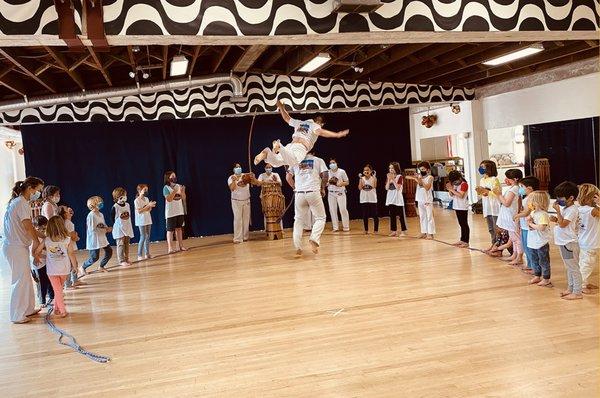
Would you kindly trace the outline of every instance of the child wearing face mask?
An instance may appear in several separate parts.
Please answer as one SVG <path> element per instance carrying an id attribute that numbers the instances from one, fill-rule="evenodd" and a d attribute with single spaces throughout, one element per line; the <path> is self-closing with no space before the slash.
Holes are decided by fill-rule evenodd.
<path id="1" fill-rule="evenodd" d="M 556 216 L 551 216 L 550 220 L 558 224 L 554 227 L 554 237 L 555 243 L 558 247 L 565 266 L 568 286 L 560 295 L 564 300 L 576 300 L 582 298 L 582 278 L 579 263 L 578 226 L 578 207 L 574 202 L 578 194 L 578 189 L 577 185 L 569 181 L 565 181 L 555 187 L 554 192 L 556 200 L 553 206 L 556 212 Z"/>
<path id="2" fill-rule="evenodd" d="M 533 273 L 531 266 L 533 261 L 531 257 L 531 250 L 528 248 L 527 243 L 529 228 L 527 218 L 531 211 L 528 204 L 528 195 L 539 189 L 539 180 L 533 176 L 527 176 L 518 182 L 519 190 L 518 188 L 518 193 L 520 200 L 520 204 L 519 211 L 513 218 L 515 222 L 519 222 L 519 226 L 521 233 L 521 244 L 527 263 L 521 268 L 524 272 L 529 274 Z"/>
<path id="3" fill-rule="evenodd" d="M 119 265 L 124 266 L 130 266 L 129 257 L 129 247 L 130 239 L 134 237 L 133 228 L 130 213 L 130 206 L 127 202 L 127 193 L 125 189 L 121 187 L 117 187 L 112 191 L 112 196 L 115 203 L 111 210 L 111 216 L 113 223 L 112 235 L 117 243 L 117 257 Z"/>
<path id="4" fill-rule="evenodd" d="M 433 216 L 433 184 L 434 178 L 431 174 L 431 166 L 429 162 L 423 161 L 418 164 L 417 166 L 419 174 L 415 176 L 409 176 L 405 177 L 415 180 L 417 184 L 415 195 L 415 200 L 418 204 L 421 234 L 417 238 L 424 239 L 433 239 L 435 232 L 435 222 Z"/>
<path id="5" fill-rule="evenodd" d="M 177 252 L 173 248 L 173 236 L 175 235 L 179 251 L 184 251 L 188 250 L 183 245 L 183 227 L 185 220 L 185 207 L 186 193 L 185 186 L 178 184 L 175 172 L 171 171 L 167 171 L 164 175 L 164 180 L 163 195 L 165 199 L 166 237 L 168 248 L 168 253 L 171 254 Z"/>
<path id="6" fill-rule="evenodd" d="M 76 231 L 75 232 L 75 227 L 72 221 L 73 211 L 70 207 L 66 206 L 60 206 L 58 215 L 63 218 L 65 227 L 69 233 L 74 251 L 78 250 L 77 243 L 80 239 Z M 78 275 L 83 273 L 80 267 L 78 270 L 77 264 L 72 264 L 72 268 L 66 281 L 65 282 L 65 288 L 69 289 L 77 287 L 81 284 L 78 279 Z"/>
<path id="7" fill-rule="evenodd" d="M 41 306 L 43 308 L 51 304 L 54 298 L 54 291 L 47 273 L 46 264 L 46 253 L 45 250 L 41 252 L 37 263 L 34 262 L 32 256 L 31 263 L 35 281 L 37 285 L 37 291 Z M 32 222 L 33 226 L 38 234 L 38 241 L 41 242 L 45 239 L 46 229 L 48 222 L 47 217 L 40 215 L 33 218 Z"/>
<path id="8" fill-rule="evenodd" d="M 452 198 L 452 207 L 455 212 L 461 231 L 460 240 L 452 245 L 458 247 L 465 248 L 469 248 L 470 230 L 468 220 L 468 210 L 469 206 L 468 197 L 468 184 L 459 170 L 452 170 L 448 175 L 449 182 L 446 184 L 446 188 Z"/>
<path id="9" fill-rule="evenodd" d="M 531 211 L 530 215 L 527 217 L 529 230 L 527 244 L 531 252 L 532 265 L 534 276 L 529 282 L 529 284 L 536 284 L 543 287 L 552 287 L 551 279 L 551 271 L 549 253 L 549 241 L 550 237 L 549 216 L 547 211 L 549 206 L 549 198 L 547 192 L 537 190 L 528 195 L 528 205 Z"/>
<path id="10" fill-rule="evenodd" d="M 369 234 L 368 219 L 373 217 L 374 223 L 374 234 L 378 234 L 379 219 L 377 213 L 377 195 L 376 191 L 377 185 L 377 179 L 373 170 L 370 164 L 366 164 L 361 175 L 359 173 L 359 183 L 358 188 L 360 192 L 359 200 L 363 211 L 363 221 L 365 234 Z"/>
<path id="11" fill-rule="evenodd" d="M 580 249 L 579 265 L 582 276 L 582 292 L 585 294 L 591 294 L 599 287 L 588 282 L 589 278 L 598 264 L 598 257 L 600 249 L 600 189 L 592 184 L 587 183 L 579 185 L 579 193 L 577 199 L 579 206 L 578 210 L 579 220 L 579 230 L 578 241 Z"/>
<path id="12" fill-rule="evenodd" d="M 497 192 L 500 187 L 500 182 L 498 178 L 497 168 L 495 162 L 488 160 L 483 160 L 480 165 L 478 171 L 481 176 L 480 185 L 475 188 L 477 193 L 481 196 L 482 199 L 483 215 L 486 220 L 491 239 L 492 245 L 495 240 L 496 222 L 499 214 L 500 206 L 495 192 Z"/>
<path id="13" fill-rule="evenodd" d="M 41 210 L 41 214 L 49 220 L 52 216 L 58 215 L 59 207 L 58 209 L 58 204 L 61 198 L 60 195 L 60 189 L 55 186 L 49 185 L 44 187 L 42 194 L 43 202 Z"/>
<path id="14" fill-rule="evenodd" d="M 112 256 L 112 249 L 107 240 L 106 234 L 112 231 L 112 228 L 106 225 L 105 218 L 101 211 L 104 207 L 103 199 L 99 196 L 92 196 L 87 201 L 87 206 L 90 210 L 86 220 L 86 249 L 89 253 L 89 257 L 82 265 L 84 276 L 88 268 L 96 262 L 99 258 L 100 249 L 103 249 L 104 255 L 100 263 L 100 271 L 107 272 L 105 267 Z"/>
<path id="15" fill-rule="evenodd" d="M 505 174 L 505 183 L 508 187 L 508 190 L 504 195 L 500 187 L 495 187 L 493 191 L 500 203 L 500 208 L 497 223 L 498 227 L 508 231 L 510 241 L 512 242 L 513 252 L 512 256 L 507 259 L 510 265 L 520 267 L 523 262 L 523 248 L 522 248 L 519 224 L 515 221 L 514 216 L 518 213 L 519 205 L 518 201 L 519 195 L 519 187 L 518 183 L 523 177 L 523 172 L 519 169 L 508 169 Z"/>
<path id="16" fill-rule="evenodd" d="M 250 180 L 243 177 L 242 170 L 240 163 L 236 163 L 233 168 L 233 174 L 228 177 L 227 183 L 231 192 L 231 202 L 234 219 L 233 222 L 233 231 L 234 229 L 233 243 L 238 244 L 248 240 L 249 236 L 250 210 L 250 182 L 252 180 L 252 176 L 250 173 Z"/>
<path id="17" fill-rule="evenodd" d="M 403 178 L 400 166 L 398 162 L 393 162 L 389 164 L 386 185 L 386 206 L 388 206 L 390 214 L 390 237 L 402 236 L 401 237 L 406 236 L 406 229 L 407 231 L 404 215 L 404 201 L 402 193 L 403 189 Z M 399 235 L 397 231 L 397 217 L 400 217 L 401 230 Z"/>
<path id="18" fill-rule="evenodd" d="M 150 234 L 152 222 L 151 212 L 156 205 L 156 201 L 150 201 L 147 197 L 148 185 L 144 184 L 138 184 L 136 189 L 137 193 L 134 201 L 135 213 L 135 223 L 138 227 L 140 232 L 140 239 L 138 243 L 138 261 L 145 260 L 151 258 L 149 250 L 150 238 Z"/>
<path id="19" fill-rule="evenodd" d="M 328 203 L 332 222 L 333 233 L 339 231 L 338 209 L 341 216 L 343 232 L 346 232 L 350 230 L 349 215 L 347 208 L 346 186 L 349 186 L 349 179 L 344 169 L 340 168 L 336 159 L 332 158 L 329 163 L 327 190 Z"/>

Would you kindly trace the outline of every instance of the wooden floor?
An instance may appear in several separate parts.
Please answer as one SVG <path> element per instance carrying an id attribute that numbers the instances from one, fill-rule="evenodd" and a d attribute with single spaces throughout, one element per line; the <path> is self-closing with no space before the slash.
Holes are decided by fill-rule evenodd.
<path id="1" fill-rule="evenodd" d="M 56 343 L 40 317 L 30 324 L 14 325 L 7 321 L 9 274 L 4 264 L 0 276 L 0 390 L 3 397 L 35 396 L 40 397 L 96 396 L 111 397 L 419 397 L 597 397 L 599 369 L 598 296 L 588 296 L 580 302 L 567 302 L 557 297 L 564 284 L 564 268 L 554 247 L 551 255 L 555 288 L 526 286 L 527 276 L 499 261 L 477 252 L 428 241 L 363 235 L 360 223 L 353 221 L 351 234 L 324 233 L 321 254 L 294 260 L 291 240 L 265 241 L 257 232 L 247 244 L 232 245 L 229 236 L 187 240 L 190 252 L 160 257 L 125 270 L 114 268 L 109 273 L 88 275 L 85 288 L 67 294 L 70 317 L 55 322 L 73 334 L 86 349 L 113 357 L 109 364 L 98 364 Z M 438 238 L 454 242 L 459 234 L 453 212 L 437 209 Z M 474 246 L 485 247 L 488 235 L 480 215 L 471 221 Z M 409 231 L 414 235 L 418 229 L 416 219 L 409 220 Z M 154 253 L 164 252 L 164 245 L 153 246 Z"/>

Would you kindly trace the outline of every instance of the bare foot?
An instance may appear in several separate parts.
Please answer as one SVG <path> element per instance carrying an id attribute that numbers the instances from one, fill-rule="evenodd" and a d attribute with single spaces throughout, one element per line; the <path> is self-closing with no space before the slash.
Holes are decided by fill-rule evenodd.
<path id="1" fill-rule="evenodd" d="M 565 290 L 560 293 L 560 297 L 563 297 L 571 294 L 572 292 L 568 290 Z"/>
<path id="2" fill-rule="evenodd" d="M 108 272 L 107 268 L 106 270 L 105 268 L 106 267 L 100 267 L 100 272 Z"/>
<path id="3" fill-rule="evenodd" d="M 523 272 L 527 274 L 533 274 L 533 270 L 529 268 L 525 268 L 527 267 L 521 269 L 522 271 Z"/>
<path id="4" fill-rule="evenodd" d="M 277 154 L 279 153 L 281 145 L 280 140 L 276 140 L 274 141 L 273 142 L 273 152 Z"/>
<path id="5" fill-rule="evenodd" d="M 504 261 L 508 261 L 512 262 L 516 259 L 515 258 L 511 256 L 509 257 L 503 258 L 500 260 Z"/>
<path id="6" fill-rule="evenodd" d="M 582 294 L 576 294 L 572 293 L 564 296 L 562 296 L 562 299 L 569 300 L 576 300 L 584 298 Z"/>
<path id="7" fill-rule="evenodd" d="M 396 237 L 398 236 L 396 231 L 391 232 L 388 236 L 391 237 Z"/>
<path id="8" fill-rule="evenodd" d="M 302 251 L 301 249 L 297 249 L 295 253 L 295 257 L 301 257 L 302 255 Z"/>
<path id="9" fill-rule="evenodd" d="M 585 285 L 586 288 L 595 290 L 598 289 L 598 286 L 591 284 L 590 285 L 589 283 Z"/>
<path id="10" fill-rule="evenodd" d="M 182 251 L 188 251 L 188 249 L 182 246 L 181 246 L 179 250 Z"/>
<path id="11" fill-rule="evenodd" d="M 266 159 L 267 155 L 267 151 L 266 148 L 254 157 L 254 165 L 257 165 L 265 159 Z"/>
<path id="12" fill-rule="evenodd" d="M 517 261 L 519 260 L 514 260 L 509 263 L 509 265 L 513 266 L 518 267 L 520 268 L 523 264 L 524 263 Z"/>
<path id="13" fill-rule="evenodd" d="M 582 291 L 583 294 L 587 294 L 588 295 L 597 293 L 595 289 L 590 289 L 586 287 L 587 288 L 583 288 Z"/>
<path id="14" fill-rule="evenodd" d="M 425 239 L 427 236 L 428 235 L 423 233 L 419 235 L 415 238 L 421 239 Z"/>
<path id="15" fill-rule="evenodd" d="M 465 242 L 461 242 L 461 245 L 458 247 L 465 248 L 469 248 L 469 243 Z"/>
<path id="16" fill-rule="evenodd" d="M 369 231 L 365 231 L 364 233 L 365 235 L 369 235 Z"/>
<path id="17" fill-rule="evenodd" d="M 552 284 L 550 280 L 548 279 L 543 279 L 536 285 L 543 287 L 552 287 Z"/>
<path id="18" fill-rule="evenodd" d="M 400 237 L 406 237 L 407 236 L 405 232 L 403 231 L 402 231 L 399 236 Z"/>
<path id="19" fill-rule="evenodd" d="M 431 234 L 427 234 L 426 237 L 426 239 L 431 240 L 435 239 L 434 238 L 434 235 Z"/>
<path id="20" fill-rule="evenodd" d="M 309 240 L 310 246 L 311 244 L 311 249 L 314 254 L 317 254 L 319 251 L 319 244 L 311 240 Z"/>
<path id="21" fill-rule="evenodd" d="M 528 283 L 530 285 L 537 284 L 543 280 L 540 277 L 536 276 L 532 278 Z"/>

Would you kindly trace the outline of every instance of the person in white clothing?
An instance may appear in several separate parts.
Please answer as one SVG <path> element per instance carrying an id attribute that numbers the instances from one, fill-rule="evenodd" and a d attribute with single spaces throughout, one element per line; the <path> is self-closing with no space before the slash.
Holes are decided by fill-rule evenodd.
<path id="1" fill-rule="evenodd" d="M 112 228 L 106 225 L 105 218 L 101 211 L 104 207 L 103 199 L 99 196 L 92 196 L 87 201 L 87 206 L 90 211 L 86 219 L 86 249 L 89 253 L 89 258 L 82 264 L 83 275 L 87 274 L 87 269 L 97 261 L 98 261 L 100 249 L 104 249 L 104 255 L 100 263 L 100 271 L 107 272 L 105 267 L 112 256 L 112 249 L 107 240 L 106 234 L 111 232 Z"/>
<path id="2" fill-rule="evenodd" d="M 446 188 L 452 198 L 452 207 L 455 212 L 461 231 L 460 240 L 452 245 L 459 247 L 464 248 L 469 248 L 470 230 L 468 222 L 468 211 L 469 207 L 468 196 L 468 189 L 469 187 L 461 172 L 457 170 L 452 170 L 448 175 L 448 183 L 446 184 Z"/>
<path id="3" fill-rule="evenodd" d="M 417 184 L 415 195 L 415 200 L 418 204 L 421 234 L 417 237 L 422 238 L 433 239 L 435 232 L 435 224 L 433 216 L 433 184 L 434 178 L 431 174 L 431 166 L 429 162 L 423 161 L 417 165 L 419 171 L 418 175 L 405 177 L 415 180 Z"/>
<path id="4" fill-rule="evenodd" d="M 582 290 L 582 278 L 579 263 L 578 224 L 578 205 L 575 204 L 575 199 L 578 195 L 578 189 L 577 185 L 569 181 L 565 181 L 555 187 L 554 192 L 556 200 L 553 206 L 556 212 L 556 216 L 551 216 L 550 220 L 557 223 L 554 229 L 554 235 L 555 243 L 558 247 L 564 264 L 567 277 L 567 288 L 560 295 L 562 299 L 569 300 L 583 299 Z"/>
<path id="5" fill-rule="evenodd" d="M 324 119 L 322 115 L 317 116 L 313 119 L 303 121 L 292 119 L 286 110 L 284 105 L 281 101 L 277 100 L 277 107 L 284 121 L 294 128 L 294 132 L 292 136 L 292 142 L 282 147 L 279 139 L 273 142 L 273 149 L 267 148 L 263 149 L 254 159 L 254 164 L 258 165 L 261 161 L 265 160 L 273 166 L 278 167 L 286 165 L 292 167 L 298 165 L 312 149 L 319 136 L 330 138 L 341 138 L 349 135 L 349 130 L 345 130 L 338 132 L 334 132 L 323 129 L 324 123 Z"/>
<path id="6" fill-rule="evenodd" d="M 549 205 L 549 197 L 547 192 L 538 190 L 531 193 L 528 197 L 528 205 L 531 211 L 528 220 L 529 231 L 527 244 L 530 249 L 533 262 L 532 265 L 534 276 L 529 282 L 530 285 L 534 284 L 544 287 L 552 287 L 551 279 L 551 269 L 549 251 L 550 230 L 549 225 L 549 216 L 547 212 Z"/>
<path id="7" fill-rule="evenodd" d="M 2 257 L 6 260 L 11 271 L 11 289 L 9 303 L 9 318 L 11 322 L 19 324 L 29 322 L 29 317 L 36 314 L 41 310 L 35 308 L 35 296 L 30 269 L 30 255 L 29 246 L 36 265 L 39 261 L 39 256 L 35 253 L 40 244 L 37 233 L 33 226 L 30 202 L 40 199 L 44 183 L 41 179 L 34 177 L 28 177 L 23 181 L 17 181 L 12 190 L 12 194 L 4 216 L 2 248 Z"/>
<path id="8" fill-rule="evenodd" d="M 231 192 L 231 204 L 234 218 L 233 223 L 233 243 L 238 244 L 248 240 L 249 238 L 250 213 L 251 209 L 250 196 L 250 185 L 256 181 L 252 173 L 243 174 L 240 163 L 235 163 L 233 169 L 233 174 L 228 177 L 227 183 Z"/>
<path id="9" fill-rule="evenodd" d="M 282 181 L 280 176 L 278 173 L 274 173 L 272 167 L 269 163 L 265 163 L 265 172 L 260 174 L 256 181 L 256 185 L 262 186 L 269 184 L 277 184 L 282 187 Z M 267 223 L 266 222 L 266 217 L 263 218 L 263 224 L 266 230 Z M 280 224 L 282 231 L 283 229 L 283 222 L 281 219 Z M 261 190 L 260 198 L 262 199 L 262 192 Z"/>
<path id="10" fill-rule="evenodd" d="M 362 208 L 364 231 L 365 234 L 369 235 L 369 224 L 368 222 L 369 218 L 373 218 L 374 224 L 374 234 L 378 233 L 379 222 L 377 204 L 377 194 L 376 190 L 377 186 L 377 179 L 375 175 L 375 172 L 370 164 L 366 164 L 363 169 L 363 173 L 359 175 L 359 182 L 358 186 L 359 192 L 359 201 Z"/>
<path id="11" fill-rule="evenodd" d="M 44 187 L 42 194 L 43 202 L 41 209 L 41 214 L 48 219 L 58 214 L 59 209 L 58 204 L 61 201 L 60 190 L 57 186 L 49 185 Z"/>
<path id="12" fill-rule="evenodd" d="M 165 199 L 166 236 L 169 254 L 179 251 L 184 251 L 188 250 L 183 245 L 183 231 L 182 229 L 184 224 L 186 192 L 185 186 L 177 183 L 177 177 L 174 171 L 167 171 L 164 175 L 164 180 L 163 195 Z M 177 242 L 178 250 L 174 250 L 172 245 L 173 235 L 175 235 Z"/>
<path id="13" fill-rule="evenodd" d="M 475 187 L 476 192 L 481 196 L 482 204 L 483 216 L 486 220 L 491 239 L 492 245 L 493 246 L 496 239 L 496 224 L 500 208 L 500 204 L 495 193 L 500 186 L 500 182 L 496 175 L 498 175 L 496 163 L 490 160 L 483 160 L 479 166 L 478 171 L 482 176 L 479 186 Z"/>
<path id="14" fill-rule="evenodd" d="M 302 245 L 303 223 L 304 217 L 307 212 L 311 212 L 315 220 L 310 234 L 309 241 L 313 253 L 317 254 L 320 246 L 320 238 L 325 226 L 326 216 L 323 200 L 327 179 L 327 167 L 324 161 L 312 154 L 308 154 L 301 163 L 289 169 L 285 179 L 295 191 L 295 210 L 293 232 L 293 240 L 297 256 L 302 255 Z"/>
<path id="15" fill-rule="evenodd" d="M 399 236 L 404 237 L 407 230 L 404 213 L 403 184 L 403 178 L 399 162 L 393 162 L 389 164 L 387 178 L 385 187 L 386 191 L 386 206 L 388 206 L 390 214 L 390 237 L 394 237 Z M 397 231 L 397 217 L 400 217 L 401 230 L 399 235 Z"/>
<path id="16" fill-rule="evenodd" d="M 530 249 L 528 248 L 527 243 L 529 230 L 527 218 L 531 212 L 528 205 L 528 195 L 539 189 L 539 180 L 533 176 L 527 176 L 519 181 L 519 190 L 518 192 L 521 199 L 519 212 L 512 218 L 517 222 L 518 220 L 521 233 L 521 244 L 527 261 L 526 265 L 521 268 L 522 271 L 528 274 L 532 274 L 533 272 L 532 266 L 533 262 Z"/>
<path id="17" fill-rule="evenodd" d="M 80 239 L 78 234 L 75 230 L 75 227 L 72 221 L 72 219 L 74 212 L 70 207 L 66 206 L 60 206 L 59 210 L 58 215 L 62 217 L 65 223 L 65 227 L 69 233 L 74 250 L 78 250 L 77 243 Z M 65 283 L 65 288 L 69 289 L 74 288 L 82 283 L 78 280 L 79 274 L 83 274 L 82 270 L 81 268 L 77 269 L 74 264 L 71 271 Z"/>
<path id="18" fill-rule="evenodd" d="M 31 256 L 31 265 L 35 281 L 37 285 L 37 291 L 39 300 L 42 308 L 44 308 L 48 305 L 51 304 L 54 298 L 54 292 L 47 274 L 46 263 L 46 254 L 43 250 L 38 258 L 37 264 L 34 260 L 33 256 Z M 38 234 L 38 240 L 40 243 L 45 239 L 46 229 L 48 221 L 47 218 L 42 215 L 38 215 L 33 218 L 32 223 Z"/>
<path id="19" fill-rule="evenodd" d="M 137 193 L 134 203 L 135 213 L 135 225 L 138 226 L 140 233 L 140 239 L 138 243 L 138 261 L 152 258 L 149 250 L 150 244 L 150 235 L 152 223 L 152 219 L 151 212 L 156 205 L 156 201 L 151 201 L 147 198 L 148 188 L 148 184 L 138 184 L 136 189 Z"/>
<path id="20" fill-rule="evenodd" d="M 349 214 L 347 209 L 346 186 L 348 186 L 349 182 L 348 176 L 344 169 L 339 168 L 337 160 L 333 157 L 329 163 L 329 168 L 327 182 L 328 202 L 332 223 L 332 228 L 333 232 L 339 231 L 338 209 L 341 216 L 343 232 L 346 232 L 350 230 Z"/>
<path id="21" fill-rule="evenodd" d="M 512 242 L 513 252 L 512 256 L 506 259 L 512 266 L 520 267 L 523 262 L 523 249 L 521 243 L 521 238 L 519 224 L 514 220 L 514 216 L 518 213 L 519 207 L 518 201 L 519 197 L 519 187 L 518 183 L 523 177 L 523 172 L 519 169 L 510 169 L 505 172 L 505 183 L 509 188 L 507 192 L 503 195 L 501 187 L 495 187 L 493 191 L 497 198 L 500 204 L 499 214 L 496 223 L 498 227 L 508 231 L 510 241 Z"/>
<path id="22" fill-rule="evenodd" d="M 600 248 L 600 189 L 594 185 L 586 183 L 580 185 L 578 197 L 579 207 L 579 230 L 578 241 L 580 249 L 579 265 L 582 276 L 582 293 L 587 294 L 593 293 L 599 287 L 587 281 L 598 265 Z"/>
<path id="23" fill-rule="evenodd" d="M 113 224 L 112 235 L 117 244 L 117 257 L 119 265 L 124 266 L 130 266 L 129 257 L 129 247 L 130 241 L 134 236 L 133 227 L 131 217 L 131 211 L 129 203 L 127 203 L 127 193 L 125 189 L 121 187 L 116 187 L 112 193 L 113 199 L 115 203 L 111 210 L 111 217 Z"/>

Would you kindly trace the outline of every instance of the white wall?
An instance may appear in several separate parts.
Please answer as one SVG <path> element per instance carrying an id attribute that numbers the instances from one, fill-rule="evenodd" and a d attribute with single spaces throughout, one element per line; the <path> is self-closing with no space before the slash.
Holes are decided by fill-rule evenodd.
<path id="1" fill-rule="evenodd" d="M 482 99 L 484 120 L 484 126 L 486 130 L 517 126 L 577 119 L 600 116 L 600 73 L 594 73 L 573 78 L 511 92 L 488 97 Z"/>
<path id="2" fill-rule="evenodd" d="M 10 199 L 13 186 L 17 180 L 23 180 L 25 177 L 25 173 L 24 156 L 19 154 L 18 150 L 22 148 L 22 144 L 18 141 L 16 146 L 12 149 L 7 148 L 5 144 L 5 139 L 0 138 L 0 235 L 2 234 L 3 222 L 7 203 Z"/>

